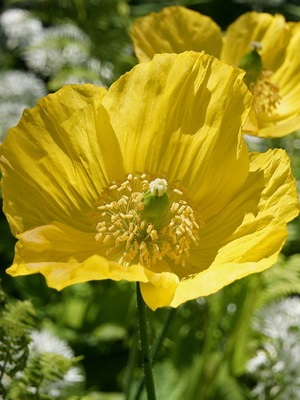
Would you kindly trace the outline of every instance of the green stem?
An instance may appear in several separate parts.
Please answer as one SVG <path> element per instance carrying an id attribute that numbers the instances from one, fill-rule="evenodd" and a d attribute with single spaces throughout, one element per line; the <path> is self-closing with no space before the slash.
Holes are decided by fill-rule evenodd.
<path id="1" fill-rule="evenodd" d="M 151 350 L 150 355 L 152 362 L 155 360 L 158 350 L 159 349 L 167 331 L 172 320 L 176 309 L 171 307 L 168 311 L 161 330 L 159 335 L 155 341 L 153 345 Z M 134 400 L 138 400 L 140 397 L 145 381 L 144 376 L 142 376 L 139 380 L 137 385 L 137 389 L 134 398 Z"/>
<path id="2" fill-rule="evenodd" d="M 148 400 L 155 400 L 156 398 L 155 392 L 154 381 L 152 371 L 150 351 L 150 345 L 149 341 L 147 321 L 146 310 L 146 306 L 142 297 L 140 289 L 140 285 L 137 281 L 136 289 L 137 299 L 137 306 L 139 326 L 140 340 L 141 351 L 143 367 L 144 371 L 145 382 Z"/>

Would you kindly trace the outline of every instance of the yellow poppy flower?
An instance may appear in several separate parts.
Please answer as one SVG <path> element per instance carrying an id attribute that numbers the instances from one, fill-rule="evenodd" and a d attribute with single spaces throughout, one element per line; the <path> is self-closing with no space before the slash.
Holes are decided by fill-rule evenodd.
<path id="1" fill-rule="evenodd" d="M 274 264 L 286 238 L 286 223 L 298 214 L 297 195 L 287 155 L 283 150 L 275 150 L 262 154 L 249 154 L 240 129 L 247 115 L 251 96 L 242 80 L 242 72 L 202 53 L 186 52 L 181 54 L 157 55 L 151 62 L 140 64 L 113 84 L 108 90 L 91 85 L 70 85 L 40 100 L 36 107 L 25 111 L 19 125 L 11 129 L 0 148 L 4 210 L 14 235 L 18 238 L 13 265 L 6 271 L 13 276 L 42 273 L 50 286 L 59 290 L 69 285 L 90 280 L 105 279 L 139 281 L 144 301 L 153 309 L 169 305 L 176 307 L 184 301 L 213 293 L 235 280 L 267 268 Z"/>
<path id="2" fill-rule="evenodd" d="M 136 20 L 131 32 L 136 54 L 140 62 L 148 61 L 157 53 L 179 53 L 187 50 L 204 51 L 231 65 L 245 69 L 249 78 L 248 86 L 253 95 L 253 103 L 249 117 L 243 129 L 245 133 L 262 137 L 281 137 L 300 129 L 300 59 L 299 55 L 300 41 L 300 23 L 287 23 L 282 15 L 272 15 L 265 13 L 250 12 L 243 15 L 230 25 L 223 37 L 219 27 L 210 18 L 199 13 L 180 6 L 172 6 Z M 254 54 L 255 58 L 251 58 L 249 67 L 249 57 Z M 247 56 L 247 65 L 245 65 L 245 56 Z"/>

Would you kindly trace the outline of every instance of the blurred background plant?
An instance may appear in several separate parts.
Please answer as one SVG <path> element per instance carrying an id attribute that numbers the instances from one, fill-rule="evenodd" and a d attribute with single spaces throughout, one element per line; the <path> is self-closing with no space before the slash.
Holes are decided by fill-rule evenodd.
<path id="1" fill-rule="evenodd" d="M 74 353 L 64 340 L 57 338 L 52 332 L 45 330 L 39 331 L 35 329 L 35 313 L 33 305 L 28 301 L 13 301 L 7 302 L 1 290 L 1 295 L 3 306 L 0 317 L 0 394 L 7 400 L 34 399 L 43 399 L 47 400 L 60 399 L 66 399 L 71 394 L 76 392 L 78 384 L 84 380 L 80 370 L 73 365 L 80 359 L 74 357 Z"/>
<path id="2" fill-rule="evenodd" d="M 149 311 L 152 342 L 159 336 L 163 326 L 165 331 L 155 357 L 156 361 L 154 372 L 159 400 L 196 400 L 299 399 L 300 273 L 300 240 L 299 219 L 289 224 L 289 237 L 277 265 L 264 273 L 238 281 L 214 295 L 184 304 L 171 314 L 169 309 L 160 309 L 154 313 Z M 5 217 L 0 215 L 0 276 L 3 289 L 0 294 L 0 398 L 11 400 L 24 399 L 100 400 L 145 399 L 145 394 L 139 395 L 138 381 L 141 375 L 136 348 L 135 286 L 127 282 L 90 282 L 72 286 L 59 292 L 48 288 L 41 276 L 10 278 L 4 271 L 12 261 L 15 239 L 11 236 Z M 45 94 L 55 91 L 64 84 L 87 82 L 108 87 L 117 78 L 137 63 L 129 37 L 130 26 L 136 18 L 169 5 L 181 4 L 210 16 L 224 29 L 242 13 L 251 10 L 281 13 L 290 21 L 300 21 L 300 0 L 190 0 L 183 1 L 131 0 L 7 0 L 0 4 L 0 142 L 4 139 L 9 128 L 17 123 L 24 108 L 32 107 Z M 300 131 L 281 139 L 266 140 L 255 138 L 246 138 L 251 150 L 264 151 L 273 147 L 284 147 L 291 157 L 295 177 L 300 181 Z"/>
<path id="3" fill-rule="evenodd" d="M 299 324 L 300 314 L 300 299 L 297 297 L 289 297 L 272 303 L 264 307 L 257 312 L 253 321 L 253 326 L 259 337 L 257 344 L 258 349 L 255 356 L 247 362 L 247 372 L 254 378 L 257 383 L 252 392 L 254 397 L 261 399 L 269 398 L 272 399 L 280 398 L 293 399 L 299 399 L 300 395 L 300 377 L 298 373 L 300 365 L 300 328 Z"/>

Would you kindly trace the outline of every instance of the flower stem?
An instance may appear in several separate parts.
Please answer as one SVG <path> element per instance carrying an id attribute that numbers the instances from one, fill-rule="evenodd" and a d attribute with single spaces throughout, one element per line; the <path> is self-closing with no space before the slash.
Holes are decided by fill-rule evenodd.
<path id="1" fill-rule="evenodd" d="M 176 309 L 171 307 L 168 311 L 162 327 L 161 331 L 159 335 L 156 339 L 151 349 L 150 355 L 151 359 L 152 363 L 154 361 L 157 354 L 158 350 L 161 345 L 167 331 L 175 313 Z M 144 376 L 141 376 L 141 377 L 138 382 L 137 387 L 136 394 L 135 392 L 134 400 L 138 400 L 139 399 L 145 382 L 144 380 Z"/>
<path id="2" fill-rule="evenodd" d="M 140 289 L 140 285 L 137 281 L 136 289 L 137 299 L 137 306 L 139 326 L 140 340 L 141 353 L 142 357 L 142 361 L 144 372 L 145 382 L 148 400 L 155 400 L 156 398 L 151 362 L 150 349 L 148 332 L 148 328 L 146 312 L 146 306 L 142 297 Z"/>

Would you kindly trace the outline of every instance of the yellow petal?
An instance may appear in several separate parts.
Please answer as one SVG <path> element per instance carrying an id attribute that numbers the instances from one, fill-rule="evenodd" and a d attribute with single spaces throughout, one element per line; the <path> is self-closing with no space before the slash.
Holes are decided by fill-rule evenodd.
<path id="1" fill-rule="evenodd" d="M 19 235 L 15 250 L 15 255 L 14 264 L 29 264 L 34 268 L 39 268 L 39 264 L 44 262 L 48 263 L 53 262 L 67 262 L 71 259 L 81 262 L 92 254 L 101 254 L 102 248 L 95 239 L 95 233 L 83 232 L 58 222 L 52 222 L 52 225 L 46 225 L 34 228 Z M 36 272 L 33 268 L 32 273 Z"/>
<path id="2" fill-rule="evenodd" d="M 205 223 L 207 227 L 203 229 L 199 247 L 195 250 L 189 261 L 195 265 L 194 269 L 190 267 L 191 278 L 186 278 L 180 282 L 173 301 L 171 305 L 176 306 L 189 299 L 209 295 L 235 280 L 256 272 L 260 272 L 274 264 L 287 236 L 286 223 L 296 217 L 299 213 L 297 192 L 294 179 L 291 174 L 289 158 L 283 150 L 271 150 L 264 154 L 251 154 L 251 171 L 247 180 L 237 196 L 233 199 L 221 213 Z M 201 271 L 197 275 L 196 268 Z"/>
<path id="3" fill-rule="evenodd" d="M 300 95 L 300 59 L 299 55 L 300 41 L 300 29 L 298 29 L 291 39 L 291 40 L 286 50 L 286 56 L 284 62 L 280 68 L 272 75 L 271 80 L 279 86 L 279 91 L 281 99 L 276 111 L 276 115 L 272 118 L 276 121 L 284 122 L 281 120 L 297 117 L 299 121 L 300 113 L 300 107 L 299 103 Z M 298 124 L 295 130 L 300 128 Z"/>
<path id="4" fill-rule="evenodd" d="M 155 273 L 138 264 L 127 267 L 105 259 L 105 248 L 95 241 L 95 234 L 82 232 L 57 222 L 50 225 L 42 226 L 23 233 L 19 237 L 15 252 L 15 258 L 12 266 L 6 272 L 13 276 L 18 276 L 39 273 L 44 274 L 48 286 L 60 290 L 70 285 L 88 281 L 109 279 L 117 281 L 123 280 L 144 282 L 142 289 L 144 300 L 153 309 L 167 305 L 172 301 L 178 282 L 178 277 L 167 271 Z"/>
<path id="5" fill-rule="evenodd" d="M 9 221 L 14 235 L 37 226 L 47 224 L 53 220 L 59 220 L 72 226 L 86 230 L 90 229 L 90 221 L 86 214 L 98 198 L 103 186 L 113 179 L 123 174 L 122 158 L 117 140 L 111 128 L 105 111 L 101 106 L 101 101 L 106 92 L 105 89 L 90 85 L 75 85 L 64 87 L 59 91 L 40 100 L 37 106 L 32 109 L 25 111 L 19 125 L 11 130 L 1 147 L 1 165 L 3 176 L 2 186 L 4 201 L 4 210 Z"/>
<path id="6" fill-rule="evenodd" d="M 208 55 L 191 52 L 187 52 L 179 55 L 156 55 L 151 62 L 140 64 L 113 84 L 104 99 L 103 104 L 109 113 L 112 126 L 119 140 L 124 159 L 125 168 L 128 172 L 149 171 L 154 174 L 165 175 L 169 182 L 175 180 L 188 189 L 193 200 L 200 204 L 203 215 L 211 215 L 224 205 L 245 180 L 248 173 L 248 151 L 240 133 L 240 128 L 247 116 L 250 95 L 242 81 L 241 71 L 233 68 Z"/>
<path id="7" fill-rule="evenodd" d="M 178 277 L 174 274 L 165 272 L 158 274 L 154 274 L 151 276 L 149 276 L 149 282 L 145 283 L 141 283 L 141 292 L 144 300 L 149 307 L 153 310 L 155 310 L 160 307 L 168 306 L 172 303 L 176 289 L 177 289 L 179 281 Z"/>
<path id="8" fill-rule="evenodd" d="M 136 54 L 140 62 L 151 60 L 156 53 L 180 53 L 187 50 L 200 51 L 204 51 L 209 54 L 219 57 L 222 44 L 221 31 L 217 24 L 210 18 L 199 13 L 180 6 L 174 6 L 165 8 L 159 12 L 150 14 L 145 17 L 137 18 L 131 31 L 131 35 L 133 42 Z"/>
<path id="9" fill-rule="evenodd" d="M 290 118 L 284 119 L 275 123 L 274 121 L 270 122 L 265 120 L 262 123 L 262 120 L 258 118 L 258 115 L 254 113 L 250 113 L 249 118 L 244 126 L 243 131 L 246 134 L 263 138 L 279 138 L 294 132 L 300 128 L 300 115 L 294 115 Z"/>
<path id="10" fill-rule="evenodd" d="M 289 28 L 292 33 L 299 29 L 300 25 L 298 22 L 293 22 L 289 21 L 288 23 L 287 21 L 287 24 Z"/>
<path id="11" fill-rule="evenodd" d="M 173 307 L 177 307 L 181 304 L 189 300 L 210 295 L 210 294 L 214 293 L 233 282 L 246 276 L 255 273 L 261 272 L 275 264 L 277 260 L 277 253 L 269 258 L 263 259 L 258 262 L 246 262 L 242 264 L 233 262 L 221 264 L 218 264 L 216 268 L 212 266 L 212 267 L 194 277 L 180 282 L 171 305 Z"/>
<path id="12" fill-rule="evenodd" d="M 250 51 L 251 42 L 255 41 L 262 43 L 262 49 L 260 53 L 262 57 L 264 68 L 269 70 L 274 71 L 281 65 L 284 59 L 285 51 L 287 45 L 290 39 L 290 29 L 286 23 L 283 15 L 277 15 L 273 16 L 266 13 L 249 12 L 242 15 L 234 22 L 227 29 L 221 54 L 221 60 L 233 65 L 237 65 L 243 55 Z"/>

